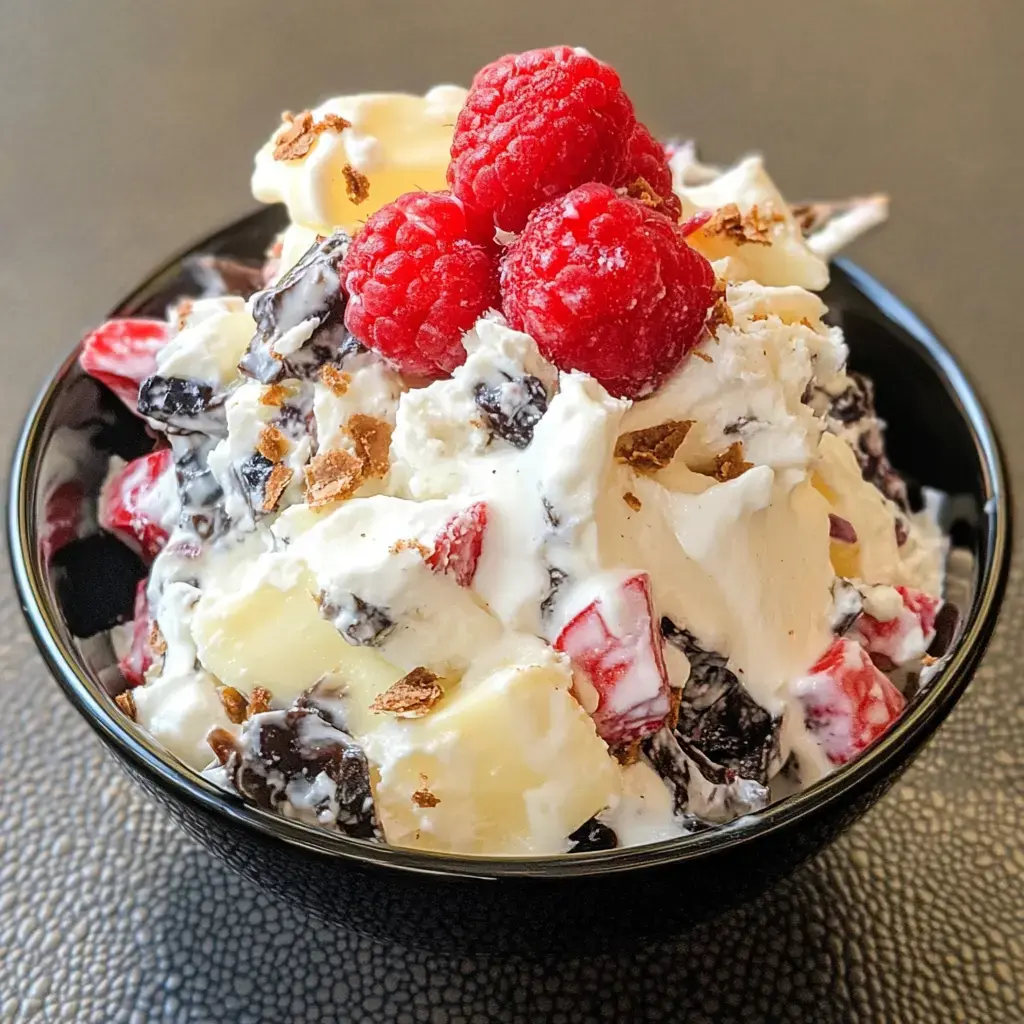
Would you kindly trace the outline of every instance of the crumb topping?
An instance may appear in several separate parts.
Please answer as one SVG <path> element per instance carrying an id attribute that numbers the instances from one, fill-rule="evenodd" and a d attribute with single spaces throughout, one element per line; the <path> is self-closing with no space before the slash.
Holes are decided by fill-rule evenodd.
<path id="1" fill-rule="evenodd" d="M 617 760 L 622 766 L 627 767 L 638 762 L 640 759 L 642 740 L 635 740 L 633 742 L 615 747 L 611 751 Z"/>
<path id="2" fill-rule="evenodd" d="M 369 478 L 381 478 L 387 475 L 389 468 L 389 452 L 393 427 L 387 422 L 365 414 L 357 413 L 350 418 L 346 426 L 347 432 L 354 442 L 357 453 L 362 463 L 364 475 Z"/>
<path id="3" fill-rule="evenodd" d="M 698 349 L 694 349 L 691 354 L 696 357 L 707 363 L 713 363 L 713 357 L 706 353 Z"/>
<path id="4" fill-rule="evenodd" d="M 137 713 L 134 698 L 130 690 L 126 690 L 114 697 L 115 702 L 124 715 L 133 721 L 136 721 Z"/>
<path id="5" fill-rule="evenodd" d="M 261 430 L 256 446 L 257 451 L 272 463 L 280 463 L 289 449 L 289 442 L 283 433 L 276 427 L 272 425 L 265 425 Z"/>
<path id="6" fill-rule="evenodd" d="M 622 434 L 617 440 L 614 453 L 616 460 L 627 464 L 637 470 L 651 472 L 668 466 L 695 421 L 670 420 L 662 424 Z"/>
<path id="7" fill-rule="evenodd" d="M 634 512 L 638 512 L 642 508 L 642 504 L 639 498 L 631 492 L 628 491 L 623 494 L 623 500 Z"/>
<path id="8" fill-rule="evenodd" d="M 413 793 L 411 798 L 413 803 L 422 808 L 432 808 L 436 806 L 440 803 L 440 799 L 429 790 L 428 785 L 428 777 L 421 773 L 419 777 L 420 779 L 420 788 Z"/>
<path id="9" fill-rule="evenodd" d="M 347 499 L 358 489 L 364 479 L 362 459 L 344 450 L 332 450 L 316 455 L 305 468 L 306 499 L 309 506 L 315 508 L 336 501 Z"/>
<path id="10" fill-rule="evenodd" d="M 289 112 L 282 113 L 283 125 L 274 139 L 273 159 L 280 161 L 294 161 L 301 160 L 307 156 L 319 135 L 328 130 L 340 132 L 351 126 L 347 120 L 335 114 L 326 114 L 321 121 L 315 122 L 311 111 L 305 110 L 296 115 Z"/>
<path id="11" fill-rule="evenodd" d="M 422 543 L 414 539 L 400 539 L 391 545 L 389 549 L 389 554 L 396 555 L 406 550 L 416 550 L 425 560 L 431 555 L 431 551 Z"/>
<path id="12" fill-rule="evenodd" d="M 263 390 L 260 399 L 260 403 L 264 405 L 278 407 L 282 406 L 286 400 L 290 397 L 290 390 L 283 385 L 275 383 L 270 385 Z"/>
<path id="13" fill-rule="evenodd" d="M 281 464 L 277 464 L 273 468 L 267 478 L 264 492 L 263 511 L 269 512 L 275 509 L 283 493 L 294 475 L 293 470 Z"/>
<path id="14" fill-rule="evenodd" d="M 638 176 L 634 181 L 625 187 L 624 191 L 626 195 L 652 208 L 657 208 L 663 204 L 664 200 L 655 190 L 645 178 Z"/>
<path id="15" fill-rule="evenodd" d="M 232 724 L 240 724 L 244 722 L 247 716 L 247 701 L 243 694 L 235 688 L 230 686 L 224 686 L 220 692 L 220 699 L 226 715 Z"/>
<path id="16" fill-rule="evenodd" d="M 246 707 L 246 717 L 251 717 L 254 715 L 264 713 L 271 710 L 272 692 L 261 686 L 254 686 Z"/>
<path id="17" fill-rule="evenodd" d="M 780 214 L 775 214 L 767 207 L 763 212 L 754 204 L 747 213 L 742 213 L 736 203 L 730 203 L 718 209 L 700 230 L 708 237 L 722 236 L 737 245 L 750 244 L 770 245 L 772 241 L 770 231 L 772 224 L 783 219 Z"/>
<path id="18" fill-rule="evenodd" d="M 726 301 L 725 292 L 725 286 L 723 282 L 718 282 L 716 288 L 716 300 L 709 313 L 704 327 L 717 342 L 717 332 L 720 327 L 725 326 L 731 327 L 735 323 L 731 308 Z"/>
<path id="19" fill-rule="evenodd" d="M 177 331 L 180 332 L 185 329 L 188 317 L 190 316 L 194 307 L 194 301 L 189 298 L 183 298 L 177 305 L 176 309 Z"/>
<path id="20" fill-rule="evenodd" d="M 443 697 L 443 691 L 438 684 L 436 675 L 423 667 L 417 667 L 390 686 L 387 690 L 377 696 L 369 708 L 375 713 L 391 713 L 404 717 L 422 717 Z"/>
<path id="21" fill-rule="evenodd" d="M 158 656 L 163 656 L 167 650 L 167 643 L 157 623 L 155 621 L 151 623 L 147 641 L 148 645 L 153 653 Z"/>
<path id="22" fill-rule="evenodd" d="M 369 198 L 370 190 L 370 182 L 368 177 L 349 164 L 345 164 L 342 171 L 346 187 L 346 193 L 350 201 L 355 205 L 361 204 Z"/>
<path id="23" fill-rule="evenodd" d="M 730 445 L 725 452 L 715 456 L 712 475 L 720 482 L 725 482 L 737 478 L 753 467 L 752 463 L 743 460 L 743 442 L 737 441 Z"/>
<path id="24" fill-rule="evenodd" d="M 352 379 L 350 374 L 340 370 L 329 362 L 321 366 L 320 379 L 323 385 L 337 397 L 343 397 L 347 392 Z"/>

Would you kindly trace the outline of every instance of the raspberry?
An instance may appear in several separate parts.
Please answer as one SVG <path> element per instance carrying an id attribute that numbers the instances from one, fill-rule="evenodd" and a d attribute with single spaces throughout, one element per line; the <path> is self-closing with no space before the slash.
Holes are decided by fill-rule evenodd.
<path id="1" fill-rule="evenodd" d="M 680 219 L 682 209 L 681 201 L 673 190 L 672 175 L 664 146 L 652 136 L 646 126 L 638 122 L 630 138 L 628 166 L 627 170 L 617 184 L 633 192 L 642 179 L 662 201 L 657 208 L 676 222 Z"/>
<path id="2" fill-rule="evenodd" d="M 342 287 L 348 295 L 345 324 L 358 340 L 379 353 L 405 373 L 435 378 L 447 375 L 466 359 L 461 337 L 487 309 L 498 305 L 497 265 L 494 251 L 478 243 L 480 233 L 472 229 L 463 204 L 447 192 L 429 193 L 407 193 L 374 213 L 352 242 L 341 268 Z"/>
<path id="3" fill-rule="evenodd" d="M 477 73 L 456 124 L 447 179 L 454 195 L 486 216 L 501 230 L 519 232 L 534 208 L 586 182 L 620 183 L 629 165 L 629 146 L 636 122 L 633 107 L 614 69 L 587 54 L 562 46 L 502 57 Z"/>
<path id="4" fill-rule="evenodd" d="M 684 242 L 679 226 L 663 214 L 604 185 L 589 183 L 533 212 L 522 235 L 508 248 L 502 270 L 503 310 L 511 326 L 532 335 L 544 356 L 560 368 L 581 370 L 597 378 L 613 395 L 641 398 L 656 389 L 698 341 L 706 315 L 714 300 L 715 276 L 708 261 Z"/>
<path id="5" fill-rule="evenodd" d="M 129 648 L 122 656 L 118 663 L 122 675 L 130 687 L 142 686 L 145 682 L 145 673 L 154 661 L 150 640 L 153 624 L 150 615 L 147 594 L 147 579 L 142 579 L 137 585 Z"/>
<path id="6" fill-rule="evenodd" d="M 487 522 L 487 504 L 478 501 L 451 517 L 436 537 L 434 549 L 426 559 L 426 564 L 436 573 L 453 575 L 460 586 L 468 588 L 472 583 L 482 551 Z"/>
<path id="7" fill-rule="evenodd" d="M 157 354 L 170 340 L 171 330 L 167 323 L 161 321 L 131 318 L 108 321 L 88 334 L 83 341 L 79 362 L 84 371 L 110 388 L 133 412 L 137 411 L 137 401 L 140 384 L 156 371 Z"/>

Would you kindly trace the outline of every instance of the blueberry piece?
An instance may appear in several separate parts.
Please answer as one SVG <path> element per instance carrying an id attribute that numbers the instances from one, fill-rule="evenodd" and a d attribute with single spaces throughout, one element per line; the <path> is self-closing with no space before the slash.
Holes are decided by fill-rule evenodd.
<path id="1" fill-rule="evenodd" d="M 526 449 L 532 441 L 534 429 L 547 410 L 548 398 L 543 383 L 537 378 L 528 374 L 518 378 L 503 374 L 506 380 L 492 386 L 482 382 L 477 384 L 474 390 L 474 397 L 476 404 L 486 417 L 491 432 L 516 448 Z"/>
<path id="2" fill-rule="evenodd" d="M 592 852 L 615 849 L 619 845 L 617 836 L 613 829 L 595 818 L 591 818 L 569 835 L 570 845 L 569 853 L 577 853 Z"/>

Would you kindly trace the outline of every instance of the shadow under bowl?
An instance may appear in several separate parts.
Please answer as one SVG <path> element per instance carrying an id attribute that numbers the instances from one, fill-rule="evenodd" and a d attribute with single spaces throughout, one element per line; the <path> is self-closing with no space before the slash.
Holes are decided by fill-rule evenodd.
<path id="1" fill-rule="evenodd" d="M 111 696 L 124 687 L 105 630 L 130 617 L 135 585 L 146 569 L 130 551 L 86 522 L 54 553 L 54 492 L 60 483 L 93 504 L 111 454 L 131 459 L 153 445 L 139 420 L 79 369 L 75 352 L 54 373 L 29 414 L 13 459 L 8 526 L 10 550 L 17 588 L 33 637 L 60 686 L 125 769 L 194 838 L 247 878 L 333 923 L 408 945 L 479 955 L 591 949 L 683 931 L 690 924 L 755 894 L 829 843 L 894 782 L 965 691 L 992 633 L 1006 580 L 1010 548 L 1010 503 L 1003 465 L 991 425 L 966 377 L 934 334 L 896 298 L 856 266 L 840 262 L 824 297 L 850 345 L 850 365 L 874 378 L 892 461 L 908 478 L 950 494 L 946 524 L 957 546 L 973 555 L 963 581 L 961 628 L 955 649 L 933 680 L 889 732 L 858 759 L 809 789 L 718 829 L 650 846 L 554 858 L 474 858 L 418 852 L 352 840 L 270 814 L 224 792 L 181 764 L 120 713 Z M 202 290 L 188 256 L 202 252 L 257 260 L 283 223 L 281 211 L 270 208 L 237 222 L 166 265 L 114 310 L 115 315 L 163 315 L 170 299 Z"/>

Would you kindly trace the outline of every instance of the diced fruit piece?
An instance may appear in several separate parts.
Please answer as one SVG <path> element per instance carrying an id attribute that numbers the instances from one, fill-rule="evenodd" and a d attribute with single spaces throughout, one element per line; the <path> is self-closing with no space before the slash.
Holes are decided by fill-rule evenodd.
<path id="1" fill-rule="evenodd" d="M 171 449 L 162 449 L 131 461 L 105 483 L 99 505 L 99 524 L 151 559 L 162 549 L 168 538 L 168 532 L 164 524 L 166 510 L 161 508 L 159 500 L 154 500 L 154 494 L 164 483 L 168 484 L 169 500 L 173 500 L 175 488 L 172 480 L 163 481 L 164 474 L 174 473 Z"/>
<path id="2" fill-rule="evenodd" d="M 506 855 L 563 853 L 568 847 L 567 837 L 611 803 L 619 791 L 619 770 L 584 710 L 572 696 L 568 669 L 555 661 L 549 664 L 509 665 L 476 682 L 456 684 L 428 713 L 416 719 L 377 714 L 371 731 L 361 738 L 354 723 L 351 730 L 361 740 L 371 762 L 381 766 L 374 796 L 387 839 L 391 844 L 455 852 Z"/>
<path id="3" fill-rule="evenodd" d="M 669 682 L 663 657 L 662 640 L 654 618 L 649 576 L 639 573 L 623 582 L 613 596 L 597 598 L 576 615 L 561 631 L 554 646 L 569 656 L 576 671 L 583 674 L 598 693 L 598 703 L 593 715 L 599 734 L 611 745 L 626 744 L 657 731 L 664 723 L 670 711 Z"/>
<path id="4" fill-rule="evenodd" d="M 287 590 L 268 584 L 226 593 L 205 593 L 197 604 L 193 620 L 193 630 L 202 664 L 224 683 L 247 693 L 256 685 L 266 686 L 279 700 L 290 702 L 328 673 L 338 672 L 355 686 L 380 692 L 403 675 L 370 648 L 351 645 L 321 614 L 312 593 L 316 588 L 312 578 L 297 578 Z"/>
<path id="5" fill-rule="evenodd" d="M 502 308 L 511 326 L 533 336 L 542 354 L 562 370 L 580 370 L 592 376 L 617 397 L 642 398 L 656 390 L 699 341 L 708 310 L 715 300 L 715 273 L 706 259 L 687 244 L 679 227 L 670 217 L 606 185 L 589 183 L 533 211 L 521 235 L 506 249 L 501 274 Z"/>
<path id="6" fill-rule="evenodd" d="M 453 575 L 460 586 L 469 587 L 472 583 L 482 551 L 488 513 L 486 503 L 477 502 L 456 514 L 445 525 L 436 538 L 434 549 L 425 561 L 435 572 Z"/>
<path id="7" fill-rule="evenodd" d="M 131 643 L 129 648 L 118 662 L 118 666 L 124 679 L 132 687 L 141 686 L 145 681 L 145 673 L 154 661 L 154 653 L 150 644 L 150 636 L 152 627 L 146 590 L 147 581 L 143 578 L 137 585 L 133 619 L 131 630 Z"/>
<path id="8" fill-rule="evenodd" d="M 848 762 L 884 733 L 901 712 L 905 704 L 904 698 L 884 674 L 875 666 L 866 650 L 859 644 L 847 638 L 837 638 L 803 678 L 795 682 L 795 693 L 804 706 L 807 726 L 820 743 L 828 759 L 837 765 Z"/>
<path id="9" fill-rule="evenodd" d="M 40 546 L 44 560 L 48 564 L 55 553 L 77 538 L 82 521 L 85 492 L 81 484 L 76 481 L 67 481 L 54 488 L 45 498 L 43 520 L 40 529 Z"/>
<path id="10" fill-rule="evenodd" d="M 171 327 L 164 321 L 131 318 L 109 320 L 87 335 L 83 341 L 79 362 L 84 371 L 110 388 L 132 411 L 136 411 L 139 388 L 142 382 L 156 371 L 158 353 L 171 339 Z"/>
<path id="11" fill-rule="evenodd" d="M 895 590 L 902 600 L 902 606 L 891 619 L 879 619 L 865 612 L 858 618 L 849 635 L 860 642 L 871 655 L 880 656 L 897 666 L 920 657 L 926 652 L 935 636 L 936 615 L 944 602 L 921 591 L 903 586 L 895 586 Z"/>

